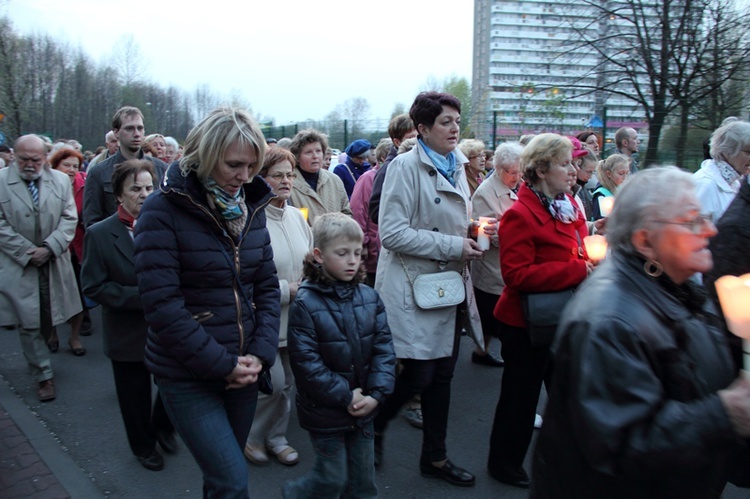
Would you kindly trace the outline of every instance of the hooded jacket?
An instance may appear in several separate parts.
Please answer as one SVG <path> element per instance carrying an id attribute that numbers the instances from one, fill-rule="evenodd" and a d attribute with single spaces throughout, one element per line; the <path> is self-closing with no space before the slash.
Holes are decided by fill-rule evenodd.
<path id="1" fill-rule="evenodd" d="M 252 354 L 260 358 L 266 369 L 273 364 L 278 346 L 280 291 L 266 221 L 265 208 L 273 196 L 267 184 L 259 176 L 244 186 L 248 214 L 246 224 L 238 240 L 230 236 L 207 203 L 206 192 L 194 171 L 183 177 L 177 163 L 172 163 L 159 191 L 150 196 L 142 207 L 135 230 L 135 253 L 136 271 L 146 319 L 149 325 L 144 362 L 154 375 L 170 379 L 221 379 L 230 374 L 241 355 Z"/>
<path id="2" fill-rule="evenodd" d="M 369 395 L 378 401 L 380 406 L 393 391 L 395 380 L 395 353 L 383 303 L 375 290 L 361 283 L 330 280 L 323 272 L 321 267 L 308 258 L 305 265 L 303 282 L 290 309 L 288 335 L 288 347 L 297 389 L 296 401 L 300 425 L 307 430 L 321 433 L 353 430 L 372 420 L 377 412 L 377 408 L 365 417 L 357 418 L 348 413 L 347 408 L 352 400 L 352 390 L 362 388 L 363 395 Z"/>

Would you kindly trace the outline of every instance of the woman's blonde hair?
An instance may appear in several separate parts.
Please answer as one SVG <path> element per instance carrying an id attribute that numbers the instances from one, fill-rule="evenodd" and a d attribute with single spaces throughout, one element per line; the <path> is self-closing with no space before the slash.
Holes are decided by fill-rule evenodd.
<path id="1" fill-rule="evenodd" d="M 599 162 L 596 169 L 597 179 L 601 185 L 611 192 L 614 196 L 617 186 L 611 178 L 607 174 L 612 172 L 618 165 L 625 164 L 629 167 L 632 160 L 626 156 L 621 154 L 612 154 L 605 160 Z"/>
<path id="2" fill-rule="evenodd" d="M 564 154 L 570 154 L 573 149 L 573 144 L 568 138 L 554 133 L 544 133 L 534 136 L 531 140 L 524 148 L 520 157 L 520 163 L 521 171 L 526 181 L 533 185 L 538 184 L 541 179 L 538 172 L 545 173 L 550 169 L 552 161 L 556 160 Z"/>
<path id="3" fill-rule="evenodd" d="M 250 147 L 256 152 L 256 159 L 251 172 L 251 179 L 259 172 L 263 164 L 266 145 L 264 135 L 249 113 L 242 109 L 226 107 L 221 107 L 212 111 L 197 125 L 190 132 L 185 140 L 183 156 L 180 161 L 180 168 L 185 176 L 191 170 L 195 171 L 200 179 L 206 179 L 223 158 L 228 148 L 234 144 L 238 144 L 243 147 Z"/>

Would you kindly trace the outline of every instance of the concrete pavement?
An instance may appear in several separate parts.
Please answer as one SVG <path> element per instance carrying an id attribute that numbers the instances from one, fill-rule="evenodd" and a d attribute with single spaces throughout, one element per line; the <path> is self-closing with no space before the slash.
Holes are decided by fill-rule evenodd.
<path id="1" fill-rule="evenodd" d="M 155 473 L 144 469 L 130 453 L 118 408 L 109 360 L 102 354 L 100 320 L 98 310 L 93 313 L 94 336 L 81 338 L 89 352 L 83 357 L 74 357 L 67 349 L 67 326 L 60 327 L 60 351 L 52 356 L 58 399 L 42 404 L 36 400 L 36 385 L 30 380 L 16 331 L 0 329 L 0 487 L 0 498 L 29 497 L 44 499 L 61 497 L 84 498 L 196 498 L 202 495 L 200 471 L 182 442 L 176 456 L 165 455 L 166 469 Z M 448 435 L 449 457 L 457 464 L 473 472 L 477 477 L 476 487 L 459 488 L 438 480 L 420 477 L 418 468 L 421 434 L 402 418 L 393 420 L 385 437 L 385 464 L 376 476 L 381 496 L 387 498 L 524 498 L 528 491 L 503 485 L 489 477 L 485 469 L 488 447 L 488 437 L 497 400 L 502 369 L 474 365 L 470 361 L 472 343 L 464 337 L 454 383 Z M 297 466 L 286 467 L 274 462 L 262 467 L 248 465 L 251 497 L 273 498 L 281 496 L 280 489 L 284 481 L 300 476 L 312 466 L 313 454 L 306 432 L 300 429 L 294 413 L 288 434 L 290 444 L 299 450 L 301 459 Z M 749 493 L 729 486 L 723 495 L 725 499 L 748 498 Z"/>

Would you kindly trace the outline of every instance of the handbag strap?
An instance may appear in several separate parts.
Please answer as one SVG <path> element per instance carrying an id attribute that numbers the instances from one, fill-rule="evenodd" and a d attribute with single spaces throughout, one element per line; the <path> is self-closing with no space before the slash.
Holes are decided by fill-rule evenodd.
<path id="1" fill-rule="evenodd" d="M 397 253 L 397 256 L 411 286 L 414 287 L 414 281 L 410 275 L 400 253 Z M 468 263 L 464 261 L 464 265 L 461 272 L 461 274 L 464 284 L 468 281 L 469 274 L 468 273 Z"/>

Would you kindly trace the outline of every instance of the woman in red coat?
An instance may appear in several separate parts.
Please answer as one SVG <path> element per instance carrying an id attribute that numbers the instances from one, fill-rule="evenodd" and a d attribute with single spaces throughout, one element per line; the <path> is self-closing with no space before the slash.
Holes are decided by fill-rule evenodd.
<path id="1" fill-rule="evenodd" d="M 83 194 L 86 174 L 80 170 L 83 160 L 83 155 L 72 147 L 64 146 L 50 154 L 49 162 L 52 168 L 68 175 L 71 180 L 78 216 L 78 220 L 74 238 L 68 247 L 71 252 L 71 260 L 77 280 L 77 289 L 80 295 L 80 275 L 83 249 L 84 227 L 82 220 Z M 76 356 L 85 356 L 86 350 L 80 342 L 81 327 L 88 314 L 84 304 L 83 311 L 70 318 L 71 334 L 68 343 L 72 354 Z M 47 341 L 48 348 L 54 353 L 59 349 L 59 341 L 56 331 Z M 81 293 L 81 303 L 86 303 Z M 90 319 L 88 328 L 90 332 Z"/>
<path id="2" fill-rule="evenodd" d="M 550 348 L 532 346 L 521 304 L 522 294 L 558 291 L 577 286 L 584 280 L 593 267 L 587 260 L 581 241 L 587 234 L 585 220 L 569 192 L 575 180 L 575 170 L 572 164 L 572 144 L 566 137 L 548 133 L 536 136 L 525 148 L 520 159 L 525 182 L 518 191 L 518 199 L 502 218 L 499 226 L 500 268 L 506 285 L 493 313 L 500 323 L 498 334 L 502 343 L 502 356 L 506 363 L 491 436 L 488 468 L 490 475 L 502 482 L 521 487 L 529 487 L 530 480 L 522 464 L 532 436 L 536 409 L 542 382 L 546 376 L 550 355 Z"/>

